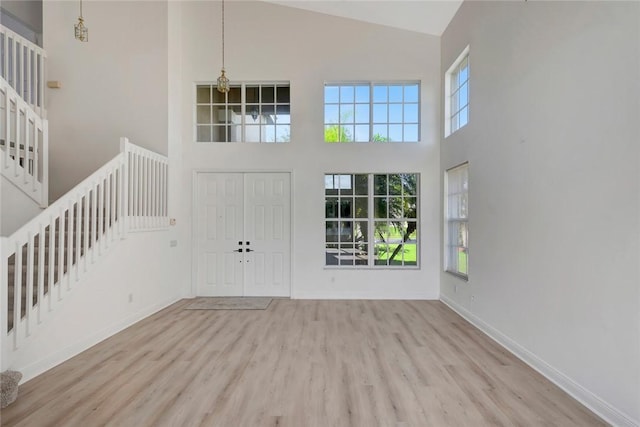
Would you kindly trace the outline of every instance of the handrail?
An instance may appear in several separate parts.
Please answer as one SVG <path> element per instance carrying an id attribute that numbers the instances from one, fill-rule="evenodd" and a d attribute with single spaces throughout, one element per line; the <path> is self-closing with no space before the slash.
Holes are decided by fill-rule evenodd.
<path id="1" fill-rule="evenodd" d="M 45 65 L 46 54 L 45 50 L 4 26 L 0 25 L 0 77 L 4 78 L 9 84 L 37 113 L 41 117 L 46 117 L 46 111 L 44 107 Z"/>
<path id="2" fill-rule="evenodd" d="M 128 232 L 162 229 L 169 225 L 167 198 L 168 161 L 166 157 L 139 147 L 121 138 L 121 152 L 10 236 L 0 239 L 0 331 L 2 335 L 2 361 L 11 360 L 11 354 L 28 340 L 32 333 L 88 270 L 92 264 L 112 246 L 118 238 L 125 238 Z"/>
<path id="3" fill-rule="evenodd" d="M 11 87 L 5 79 L 0 77 L 0 93 L 4 102 L 0 103 L 0 170 L 4 176 L 42 207 L 46 207 L 48 203 L 48 122 L 40 117 L 36 111 Z"/>

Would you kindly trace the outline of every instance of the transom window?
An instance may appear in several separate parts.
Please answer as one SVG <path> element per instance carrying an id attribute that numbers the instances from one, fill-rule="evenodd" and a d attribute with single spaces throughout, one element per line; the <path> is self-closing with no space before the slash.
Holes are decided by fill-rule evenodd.
<path id="1" fill-rule="evenodd" d="M 445 75 L 445 88 L 447 96 L 445 98 L 446 123 L 445 124 L 446 136 L 447 136 L 466 125 L 469 119 L 469 49 L 468 46 L 450 68 Z"/>
<path id="2" fill-rule="evenodd" d="M 408 83 L 364 83 L 342 84 L 326 84 L 324 91 L 324 110 L 325 142 L 415 142 L 419 141 L 420 115 L 420 85 L 418 81 Z"/>
<path id="3" fill-rule="evenodd" d="M 469 181 L 468 168 L 468 163 L 466 163 L 446 171 L 446 199 L 445 203 L 446 209 L 445 241 L 446 251 L 446 271 L 450 272 L 464 278 L 468 278 L 468 265 L 469 259 L 468 240 L 469 236 L 468 217 L 468 185 Z"/>
<path id="4" fill-rule="evenodd" d="M 217 91 L 215 84 L 196 84 L 196 142 L 256 142 L 273 143 L 288 142 L 290 138 L 290 83 L 243 83 L 241 84 L 232 84 L 227 94 Z"/>
<path id="5" fill-rule="evenodd" d="M 325 238 L 326 266 L 375 267 L 416 267 L 418 263 L 418 189 L 419 175 L 414 173 L 400 174 L 325 174 Z"/>

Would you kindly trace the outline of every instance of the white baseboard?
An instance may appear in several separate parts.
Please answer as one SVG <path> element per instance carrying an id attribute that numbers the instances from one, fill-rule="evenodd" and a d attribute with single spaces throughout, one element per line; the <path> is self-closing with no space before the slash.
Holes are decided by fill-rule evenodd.
<path id="1" fill-rule="evenodd" d="M 610 424 L 620 427 L 639 427 L 640 423 L 623 413 L 552 366 L 513 340 L 483 321 L 460 305 L 441 294 L 440 300 L 500 345 L 534 369 Z"/>
<path id="2" fill-rule="evenodd" d="M 22 383 L 28 381 L 71 358 L 139 321 L 163 309 L 179 300 L 181 298 L 172 298 L 165 301 L 145 308 L 128 316 L 124 319 L 113 324 L 82 339 L 73 344 L 50 355 L 38 361 L 20 369 L 23 375 Z"/>

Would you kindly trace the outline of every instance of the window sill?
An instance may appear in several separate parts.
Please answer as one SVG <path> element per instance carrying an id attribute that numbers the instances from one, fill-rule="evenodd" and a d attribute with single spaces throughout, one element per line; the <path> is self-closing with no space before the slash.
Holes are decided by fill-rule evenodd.
<path id="1" fill-rule="evenodd" d="M 447 270 L 445 270 L 445 273 L 447 273 L 457 278 L 466 282 L 470 281 L 469 280 L 468 275 L 466 275 L 459 273 Z"/>

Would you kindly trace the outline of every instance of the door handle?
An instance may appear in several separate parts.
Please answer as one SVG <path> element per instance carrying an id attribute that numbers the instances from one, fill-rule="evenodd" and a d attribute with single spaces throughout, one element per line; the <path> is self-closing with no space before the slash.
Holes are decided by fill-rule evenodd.
<path id="1" fill-rule="evenodd" d="M 247 247 L 246 252 L 253 252 L 253 250 L 249 248 L 248 249 Z"/>
<path id="2" fill-rule="evenodd" d="M 241 247 L 240 249 L 234 250 L 234 252 L 238 252 L 242 253 L 243 251 L 243 250 Z"/>

